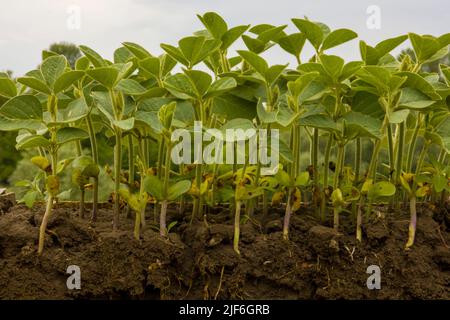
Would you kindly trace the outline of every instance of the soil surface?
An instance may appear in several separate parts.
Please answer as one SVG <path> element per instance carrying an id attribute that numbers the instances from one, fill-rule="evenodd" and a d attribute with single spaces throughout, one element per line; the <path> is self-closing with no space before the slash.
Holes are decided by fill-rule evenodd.
<path id="1" fill-rule="evenodd" d="M 329 225 L 323 224 L 306 208 L 301 210 L 291 218 L 290 241 L 283 241 L 281 232 L 283 208 L 272 208 L 270 216 L 262 218 L 258 212 L 241 227 L 240 257 L 232 250 L 233 220 L 226 208 L 218 208 L 207 214 L 205 219 L 191 224 L 189 215 L 180 215 L 173 209 L 167 219 L 178 222 L 170 231 L 169 239 L 162 239 L 155 227 L 152 208 L 147 215 L 147 223 L 139 242 L 132 236 L 133 218 L 127 218 L 124 209 L 121 218 L 121 231 L 112 232 L 112 211 L 109 204 L 101 205 L 98 222 L 78 218 L 76 204 L 59 203 L 48 225 L 45 251 L 41 257 L 37 257 L 37 242 L 39 226 L 44 208 L 41 204 L 30 210 L 20 205 L 1 210 L 0 217 L 0 299 L 450 299 L 450 208 L 441 208 L 422 205 L 419 209 L 416 242 L 412 250 L 404 251 L 408 227 L 408 217 L 406 212 L 395 213 L 384 207 L 378 207 L 364 222 L 363 243 L 355 241 L 353 220 L 349 214 L 341 214 L 341 233 L 336 233 Z M 67 290 L 67 267 L 75 264 L 81 269 L 81 290 Z M 366 283 L 369 275 L 366 271 L 371 264 L 381 267 L 381 290 L 368 290 Z"/>

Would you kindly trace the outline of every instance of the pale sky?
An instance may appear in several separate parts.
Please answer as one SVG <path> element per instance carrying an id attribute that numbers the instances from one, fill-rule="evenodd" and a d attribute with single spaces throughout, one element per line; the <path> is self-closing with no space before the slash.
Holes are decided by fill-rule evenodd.
<path id="1" fill-rule="evenodd" d="M 175 44 L 181 38 L 201 28 L 201 24 L 195 14 L 214 10 L 224 17 L 229 26 L 264 23 L 276 25 L 290 24 L 286 30 L 290 33 L 297 31 L 289 19 L 307 17 L 312 20 L 326 23 L 332 29 L 347 27 L 354 30 L 359 34 L 359 38 L 373 45 L 386 38 L 410 32 L 437 35 L 450 32 L 450 0 L 444 0 L 302 0 L 278 0 L 272 1 L 254 0 L 84 0 L 0 0 L 0 70 L 11 69 L 17 77 L 34 68 L 40 63 L 41 50 L 47 48 L 52 42 L 66 41 L 90 46 L 105 57 L 111 59 L 114 51 L 122 42 L 129 41 L 139 43 L 155 55 L 162 53 L 160 42 Z M 334 51 L 330 49 L 329 54 L 338 54 L 347 59 L 359 59 L 358 40 L 354 40 Z M 380 8 L 381 29 L 369 29 L 366 22 L 370 15 L 366 9 L 373 4 Z M 288 55 L 274 47 L 264 55 L 272 63 L 292 62 Z M 71 29 L 67 26 L 73 19 L 73 8 L 80 8 L 80 29 Z M 305 48 L 305 57 L 310 55 L 310 51 Z M 242 43 L 237 46 L 244 48 Z"/>

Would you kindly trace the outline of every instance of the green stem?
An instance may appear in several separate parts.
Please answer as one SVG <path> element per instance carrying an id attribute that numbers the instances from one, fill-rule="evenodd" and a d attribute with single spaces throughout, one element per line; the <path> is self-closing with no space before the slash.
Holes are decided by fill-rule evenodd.
<path id="1" fill-rule="evenodd" d="M 408 149 L 406 164 L 406 172 L 410 173 L 412 170 L 412 164 L 414 152 L 416 148 L 416 144 L 418 135 L 421 125 L 421 115 L 419 114 L 418 113 L 417 118 L 416 126 L 415 128 Z"/>
<path id="2" fill-rule="evenodd" d="M 321 201 L 321 219 L 323 223 L 325 221 L 327 208 L 326 206 L 327 202 L 327 195 L 325 194 L 328 188 L 329 161 L 330 155 L 333 142 L 333 137 L 330 133 L 327 143 L 324 158 L 324 162 L 323 175 L 324 179 L 323 186 L 323 193 Z"/>
<path id="3" fill-rule="evenodd" d="M 97 142 L 95 132 L 93 126 L 91 117 L 90 113 L 89 113 L 86 118 L 87 127 L 90 140 L 92 156 L 93 160 L 97 167 L 99 166 L 98 159 L 98 155 Z M 98 192 L 99 188 L 98 177 L 96 177 L 95 179 L 94 177 L 93 192 L 93 208 L 92 215 L 91 217 L 92 221 L 96 221 L 98 212 Z"/>
<path id="4" fill-rule="evenodd" d="M 165 166 L 164 170 L 163 193 L 163 199 L 160 216 L 160 235 L 164 237 L 167 236 L 167 227 L 166 227 L 168 200 L 168 195 L 170 174 L 171 162 L 171 146 L 169 142 L 166 149 Z"/>
<path id="5" fill-rule="evenodd" d="M 389 153 L 390 173 L 390 180 L 392 180 L 392 175 L 394 174 L 395 166 L 395 159 L 394 152 L 393 139 L 392 128 L 390 123 L 388 123 L 387 125 L 387 129 L 388 147 Z"/>
<path id="6" fill-rule="evenodd" d="M 113 230 L 116 231 L 118 230 L 119 221 L 120 207 L 120 197 L 119 192 L 120 188 L 121 170 L 121 157 L 122 153 L 121 136 L 121 132 L 119 128 L 116 128 L 115 137 L 115 141 L 116 143 L 114 149 L 114 189 L 115 195 L 113 225 Z"/>

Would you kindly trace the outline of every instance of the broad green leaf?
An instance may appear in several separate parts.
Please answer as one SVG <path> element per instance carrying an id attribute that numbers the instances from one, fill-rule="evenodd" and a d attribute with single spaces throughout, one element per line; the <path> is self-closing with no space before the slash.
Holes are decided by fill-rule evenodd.
<path id="1" fill-rule="evenodd" d="M 5 98 L 10 98 L 16 96 L 17 94 L 17 89 L 15 83 L 11 79 L 7 78 L 0 78 L 0 96 L 7 97 Z"/>
<path id="2" fill-rule="evenodd" d="M 43 113 L 41 104 L 35 96 L 31 95 L 20 95 L 22 96 L 17 96 L 9 100 L 4 104 L 0 108 L 0 115 L 13 120 L 43 120 Z"/>
<path id="3" fill-rule="evenodd" d="M 250 25 L 240 25 L 242 26 L 237 26 L 230 29 L 224 33 L 221 40 L 222 40 L 221 48 L 222 50 L 226 50 L 238 39 L 242 36 L 244 32 L 248 30 L 249 26 Z"/>
<path id="4" fill-rule="evenodd" d="M 212 83 L 205 97 L 213 97 L 228 91 L 236 87 L 237 83 L 235 79 L 230 77 L 224 77 Z"/>
<path id="5" fill-rule="evenodd" d="M 410 113 L 410 110 L 408 109 L 404 109 L 396 111 L 388 112 L 388 117 L 389 123 L 394 124 L 402 123 L 402 122 L 406 121 L 406 120 Z"/>
<path id="6" fill-rule="evenodd" d="M 309 182 L 310 178 L 309 172 L 305 171 L 306 172 L 301 172 L 296 178 L 295 182 L 295 186 L 307 186 Z"/>
<path id="7" fill-rule="evenodd" d="M 204 96 L 210 87 L 212 82 L 212 78 L 208 73 L 198 70 L 184 70 L 185 73 L 191 83 L 191 84 L 195 91 L 197 97 L 199 98 Z"/>
<path id="8" fill-rule="evenodd" d="M 32 148 L 36 148 L 41 147 L 46 148 L 50 146 L 50 141 L 40 135 L 29 135 L 24 137 L 17 141 L 16 148 L 18 150 L 22 150 Z"/>
<path id="9" fill-rule="evenodd" d="M 292 19 L 292 21 L 301 32 L 304 33 L 309 42 L 311 43 L 316 50 L 319 50 L 319 48 L 322 43 L 324 36 L 322 28 L 317 24 L 308 20 L 304 19 Z"/>
<path id="10" fill-rule="evenodd" d="M 265 74 L 269 67 L 266 61 L 255 53 L 250 51 L 247 51 L 239 50 L 238 53 L 252 68 L 262 76 L 264 77 Z"/>
<path id="11" fill-rule="evenodd" d="M 353 139 L 357 137 L 362 137 L 366 136 L 372 138 L 381 139 L 382 137 L 381 131 L 382 123 L 380 120 L 371 117 L 365 114 L 360 113 L 352 111 L 344 115 L 343 119 L 345 120 L 346 130 L 347 132 L 343 133 L 350 139 Z"/>
<path id="12" fill-rule="evenodd" d="M 65 57 L 61 55 L 56 56 L 52 56 L 48 58 L 41 64 L 40 69 L 44 79 L 47 84 L 52 89 L 56 81 L 64 72 L 67 66 L 67 61 Z"/>
<path id="13" fill-rule="evenodd" d="M 442 192 L 446 187 L 448 183 L 448 178 L 442 175 L 435 175 L 434 177 L 433 175 L 432 182 L 433 186 L 436 192 Z"/>
<path id="14" fill-rule="evenodd" d="M 121 120 L 115 120 L 113 121 L 113 125 L 120 128 L 120 129 L 124 131 L 128 131 L 134 128 L 135 119 L 133 118 L 127 118 L 129 119 Z"/>
<path id="15" fill-rule="evenodd" d="M 376 183 L 371 186 L 368 192 L 368 197 L 369 199 L 374 200 L 381 197 L 388 197 L 393 196 L 396 192 L 396 187 L 390 182 L 385 181 L 381 181 Z"/>
<path id="16" fill-rule="evenodd" d="M 328 74 L 334 82 L 337 82 L 342 72 L 342 70 L 344 66 L 344 60 L 341 58 L 337 56 L 329 55 L 320 55 L 320 61 L 323 67 Z"/>
<path id="17" fill-rule="evenodd" d="M 399 102 L 399 106 L 404 108 L 415 109 L 421 109 L 426 108 L 434 104 L 435 102 L 427 97 L 427 96 L 420 91 L 418 90 L 407 87 L 408 88 L 403 88 L 401 91 L 401 96 Z"/>
<path id="18" fill-rule="evenodd" d="M 354 75 L 361 67 L 363 64 L 362 62 L 358 61 L 352 61 L 346 64 L 345 64 L 342 70 L 341 74 L 339 78 L 339 81 L 342 81 L 347 79 Z"/>
<path id="19" fill-rule="evenodd" d="M 172 127 L 173 121 L 174 116 L 177 105 L 178 104 L 174 101 L 161 107 L 158 113 L 158 116 L 159 120 L 163 126 L 164 127 L 169 130 Z"/>
<path id="20" fill-rule="evenodd" d="M 114 63 L 126 63 L 128 62 L 135 57 L 126 47 L 120 47 L 114 51 Z"/>
<path id="21" fill-rule="evenodd" d="M 197 16 L 203 24 L 215 39 L 221 39 L 223 35 L 227 32 L 228 28 L 228 27 L 225 21 L 217 13 L 213 12 L 208 12 L 203 15 L 204 16 L 198 15 Z"/>
<path id="22" fill-rule="evenodd" d="M 84 71 L 68 71 L 61 75 L 56 81 L 54 85 L 54 93 L 56 94 L 65 90 L 70 87 L 73 83 L 83 77 L 85 73 Z"/>
<path id="23" fill-rule="evenodd" d="M 139 45 L 135 43 L 129 42 L 126 42 L 122 43 L 125 48 L 126 48 L 139 59 L 141 60 L 152 56 L 146 49 Z"/>
<path id="24" fill-rule="evenodd" d="M 98 82 L 106 87 L 106 88 L 111 89 L 113 88 L 117 81 L 119 76 L 119 72 L 116 68 L 112 67 L 103 67 L 99 68 L 93 69 L 86 71 L 87 75 Z"/>
<path id="25" fill-rule="evenodd" d="M 153 76 L 156 78 L 160 78 L 160 59 L 155 57 L 149 57 L 145 59 L 140 61 L 139 62 L 139 66 L 144 70 L 148 72 Z"/>
<path id="26" fill-rule="evenodd" d="M 439 41 L 435 38 L 430 36 L 423 36 L 413 33 L 408 33 L 409 37 L 415 53 L 417 60 L 422 63 L 433 56 L 438 51 L 441 49 Z"/>
<path id="27" fill-rule="evenodd" d="M 68 142 L 86 139 L 90 138 L 87 132 L 81 129 L 73 127 L 65 127 L 60 129 L 59 129 L 56 134 L 56 140 L 58 145 L 61 145 Z"/>
<path id="28" fill-rule="evenodd" d="M 176 97 L 180 99 L 188 99 L 197 98 L 197 94 L 191 82 L 186 74 L 179 73 L 174 75 L 167 78 L 164 83 L 164 87 L 172 94 Z"/>
<path id="29" fill-rule="evenodd" d="M 189 67 L 189 62 L 184 56 L 181 50 L 178 48 L 168 44 L 160 44 L 161 48 L 167 52 L 167 54 L 177 61 L 183 64 L 184 66 Z"/>
<path id="30" fill-rule="evenodd" d="M 20 83 L 32 89 L 45 94 L 49 95 L 51 94 L 51 90 L 47 85 L 47 84 L 40 80 L 36 78 L 28 76 L 24 77 L 22 77 L 17 80 Z"/>
<path id="31" fill-rule="evenodd" d="M 188 62 L 190 67 L 192 67 L 202 61 L 213 52 L 219 48 L 221 42 L 217 40 L 206 39 L 200 36 L 193 36 L 184 38 L 179 41 L 179 47 L 183 55 Z"/>
<path id="32" fill-rule="evenodd" d="M 338 130 L 337 129 L 335 122 L 328 116 L 323 114 L 319 114 L 315 115 L 312 115 L 304 117 L 300 117 L 299 120 L 300 125 L 305 126 L 322 129 L 328 131 Z"/>
<path id="33" fill-rule="evenodd" d="M 141 95 L 145 93 L 146 89 L 138 82 L 132 79 L 121 79 L 117 84 L 115 88 L 125 94 L 130 95 Z"/>
<path id="34" fill-rule="evenodd" d="M 22 129 L 34 131 L 38 131 L 44 129 L 44 127 L 43 123 L 39 120 L 20 120 L 22 119 L 14 120 L 10 119 L 0 116 L 0 131 L 17 131 Z"/>
<path id="35" fill-rule="evenodd" d="M 78 59 L 77 60 L 75 64 L 75 70 L 84 71 L 88 69 L 90 65 L 90 61 L 89 60 L 86 56 L 83 56 Z"/>
<path id="36" fill-rule="evenodd" d="M 267 69 L 264 75 L 265 78 L 267 83 L 270 85 L 271 85 L 276 82 L 283 72 L 286 69 L 287 65 L 274 65 Z"/>
<path id="37" fill-rule="evenodd" d="M 80 45 L 79 48 L 88 59 L 95 68 L 106 67 L 107 65 L 106 61 L 95 51 L 92 49 L 86 46 L 82 45 Z"/>
<path id="38" fill-rule="evenodd" d="M 321 51 L 326 50 L 334 47 L 349 41 L 356 38 L 358 35 L 354 31 L 347 29 L 338 29 L 331 32 L 331 33 L 326 36 L 321 47 Z"/>
<path id="39" fill-rule="evenodd" d="M 277 112 L 275 111 L 268 111 L 264 105 L 264 104 L 262 101 L 262 99 L 259 99 L 257 106 L 257 113 L 258 117 L 262 123 L 268 124 L 269 123 L 273 123 L 277 121 Z"/>
<path id="40" fill-rule="evenodd" d="M 230 94 L 226 94 L 215 97 L 212 104 L 212 108 L 211 112 L 217 115 L 223 116 L 227 119 L 239 118 L 254 119 L 256 116 L 256 103 L 235 96 Z"/>
<path id="41" fill-rule="evenodd" d="M 162 181 L 155 176 L 146 176 L 144 180 L 144 190 L 158 200 L 163 200 L 163 196 L 162 194 L 163 190 L 163 186 Z"/>
<path id="42" fill-rule="evenodd" d="M 242 35 L 242 38 L 245 44 L 250 51 L 256 53 L 260 53 L 267 49 L 266 43 L 265 43 L 262 41 L 261 40 L 252 38 L 246 35 Z"/>
<path id="43" fill-rule="evenodd" d="M 188 180 L 183 180 L 177 182 L 169 187 L 168 194 L 168 201 L 172 201 L 176 199 L 190 190 L 191 186 L 191 182 Z"/>
<path id="44" fill-rule="evenodd" d="M 296 57 L 299 57 L 304 46 L 306 38 L 304 34 L 300 33 L 296 33 L 283 37 L 279 39 L 279 44 L 284 50 L 293 55 Z"/>

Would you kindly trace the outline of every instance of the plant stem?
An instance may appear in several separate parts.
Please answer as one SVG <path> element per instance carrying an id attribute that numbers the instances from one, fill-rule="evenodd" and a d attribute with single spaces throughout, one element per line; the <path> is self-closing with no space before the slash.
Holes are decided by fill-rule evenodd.
<path id="1" fill-rule="evenodd" d="M 323 192 L 321 202 L 321 218 L 322 222 L 324 222 L 326 217 L 327 205 L 327 197 L 326 192 L 328 189 L 328 182 L 329 164 L 329 160 L 331 149 L 333 142 L 333 137 L 330 133 L 327 143 L 325 151 L 324 159 L 323 178 L 324 176 L 323 188 Z"/>
<path id="2" fill-rule="evenodd" d="M 356 239 L 361 242 L 362 240 L 362 232 L 361 228 L 362 222 L 362 209 L 364 204 L 363 197 L 361 194 L 359 204 L 357 210 L 357 215 L 356 222 L 357 220 L 356 229 Z"/>
<path id="3" fill-rule="evenodd" d="M 128 182 L 131 189 L 134 188 L 134 182 L 135 170 L 134 159 L 135 161 L 134 152 L 133 139 L 132 135 L 128 135 L 128 165 L 129 169 L 128 176 Z M 131 213 L 132 209 L 128 204 L 127 209 L 127 218 L 131 218 Z"/>
<path id="4" fill-rule="evenodd" d="M 387 123 L 387 132 L 388 146 L 389 154 L 390 174 L 390 179 L 392 182 L 392 175 L 394 174 L 395 166 L 395 159 L 394 152 L 393 139 L 392 128 L 390 123 Z"/>
<path id="5" fill-rule="evenodd" d="M 114 149 L 114 189 L 115 195 L 113 225 L 113 230 L 116 231 L 118 230 L 119 221 L 120 207 L 120 197 L 119 192 L 120 188 L 121 170 L 121 157 L 122 153 L 121 140 L 121 132 L 119 128 L 116 128 L 115 137 L 115 141 L 116 143 Z"/>
<path id="6" fill-rule="evenodd" d="M 408 149 L 408 151 L 406 163 L 406 172 L 410 173 L 412 169 L 412 163 L 414 152 L 416 148 L 416 144 L 418 135 L 421 125 L 421 116 L 420 112 L 417 116 L 417 119 L 416 126 L 413 133 Z"/>
<path id="7" fill-rule="evenodd" d="M 319 140 L 319 129 L 315 128 L 314 127 L 313 140 L 313 153 L 312 157 L 313 163 L 312 162 L 313 170 L 313 182 L 314 186 L 313 197 L 317 197 L 314 195 L 320 194 L 319 179 L 318 175 L 319 173 L 318 166 L 318 162 Z M 315 201 L 318 199 L 314 199 L 314 204 L 315 212 L 318 216 L 319 210 L 319 206 L 317 206 L 317 202 Z"/>
<path id="8" fill-rule="evenodd" d="M 51 214 L 54 200 L 53 196 L 49 195 L 47 202 L 46 209 L 45 213 L 44 214 L 43 219 L 40 226 L 39 238 L 38 251 L 38 255 L 41 255 L 43 251 L 44 247 L 45 239 L 45 233 L 48 222 L 49 219 Z"/>
<path id="9" fill-rule="evenodd" d="M 168 195 L 169 185 L 170 174 L 171 160 L 171 146 L 169 142 L 168 143 L 166 150 L 165 165 L 164 171 L 163 192 L 163 198 L 160 216 L 160 235 L 164 237 L 167 236 L 167 230 L 166 225 L 167 215 L 168 199 L 169 193 Z"/>
<path id="10" fill-rule="evenodd" d="M 96 137 L 92 122 L 91 116 L 89 112 L 86 118 L 86 121 L 90 140 L 92 156 L 94 162 L 97 167 L 99 166 L 98 159 L 98 153 Z M 98 177 L 94 177 L 93 192 L 93 209 L 91 219 L 92 221 L 96 221 L 97 217 L 98 209 L 98 190 L 99 188 Z"/>
<path id="11" fill-rule="evenodd" d="M 289 238 L 289 232 L 290 218 L 292 214 L 292 193 L 293 189 L 294 188 L 290 187 L 288 192 L 288 196 L 287 200 L 285 213 L 283 227 L 283 238 L 284 240 L 288 240 Z"/>

